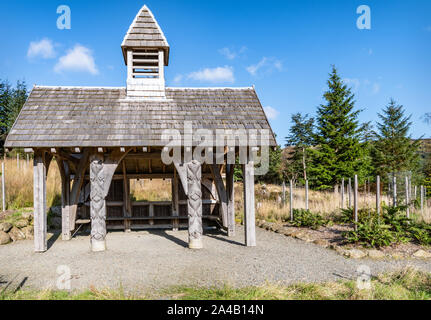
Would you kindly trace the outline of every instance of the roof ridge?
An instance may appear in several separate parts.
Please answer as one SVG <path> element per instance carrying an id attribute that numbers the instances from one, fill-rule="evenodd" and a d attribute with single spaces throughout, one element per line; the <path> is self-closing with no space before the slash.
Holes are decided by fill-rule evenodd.
<path id="1" fill-rule="evenodd" d="M 179 90 L 254 90 L 254 87 L 166 87 L 166 89 Z"/>
<path id="2" fill-rule="evenodd" d="M 50 88 L 55 89 L 53 88 L 70 89 L 126 89 L 126 87 L 119 87 L 101 86 L 52 86 L 38 85 L 34 85 L 33 89 L 34 88 Z"/>

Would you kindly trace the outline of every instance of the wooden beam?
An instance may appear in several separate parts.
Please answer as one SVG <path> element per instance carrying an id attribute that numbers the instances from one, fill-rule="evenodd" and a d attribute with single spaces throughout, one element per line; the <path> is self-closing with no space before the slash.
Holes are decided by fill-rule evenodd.
<path id="1" fill-rule="evenodd" d="M 34 153 L 34 150 L 31 148 L 24 148 L 24 152 L 27 153 Z"/>
<path id="2" fill-rule="evenodd" d="M 44 160 L 44 152 L 40 150 L 36 150 L 34 158 L 34 240 L 35 252 L 45 252 L 47 249 L 47 230 L 46 197 L 46 176 L 47 172 L 46 168 L 46 164 Z"/>
<path id="3" fill-rule="evenodd" d="M 131 213 L 130 194 L 130 189 L 129 180 L 127 177 L 127 173 L 124 159 L 122 162 L 123 180 L 123 215 L 126 217 L 131 217 Z M 125 231 L 128 232 L 130 231 L 130 227 L 131 223 L 127 218 L 124 222 L 125 226 Z"/>
<path id="4" fill-rule="evenodd" d="M 227 206 L 227 216 L 228 232 L 228 236 L 230 237 L 234 237 L 235 235 L 235 212 L 234 189 L 234 172 L 235 164 L 228 164 L 226 168 L 227 169 L 226 176 L 226 189 L 228 205 Z"/>
<path id="5" fill-rule="evenodd" d="M 187 175 L 187 166 L 183 164 L 175 163 L 174 164 L 179 177 L 182 184 L 183 189 L 186 195 L 188 194 L 188 190 Z"/>
<path id="6" fill-rule="evenodd" d="M 245 246 L 252 247 L 256 246 L 255 220 L 255 205 L 254 182 L 254 162 L 249 160 L 243 165 L 244 191 L 244 212 L 245 242 Z"/>
<path id="7" fill-rule="evenodd" d="M 176 171 L 174 171 L 174 177 L 171 181 L 172 191 L 172 215 L 178 218 L 179 214 L 179 186 L 178 175 Z M 174 218 L 173 223 L 173 229 L 174 231 L 178 231 L 179 225 L 179 220 Z"/>
<path id="8" fill-rule="evenodd" d="M 61 178 L 61 192 L 62 214 L 62 240 L 67 241 L 71 239 L 70 220 L 70 171 L 69 167 L 68 162 L 56 157 L 56 161 L 58 166 Z"/>
<path id="9" fill-rule="evenodd" d="M 219 206 L 221 218 L 222 218 L 222 223 L 223 227 L 227 228 L 228 226 L 228 202 L 226 190 L 220 171 L 220 166 L 216 164 L 211 164 L 213 165 L 209 165 L 211 170 L 216 188 L 220 202 L 220 206 Z"/>
<path id="10" fill-rule="evenodd" d="M 189 236 L 189 248 L 194 249 L 200 249 L 203 247 L 202 238 L 203 229 L 202 228 L 202 202 L 201 179 L 201 163 L 195 160 L 187 163 L 187 176 L 188 188 L 187 186 L 188 194 L 188 206 L 189 226 L 188 230 Z"/>

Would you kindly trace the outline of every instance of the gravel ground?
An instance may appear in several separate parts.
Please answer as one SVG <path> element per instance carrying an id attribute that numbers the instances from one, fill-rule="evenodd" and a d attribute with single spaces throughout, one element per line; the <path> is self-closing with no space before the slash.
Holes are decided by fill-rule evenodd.
<path id="1" fill-rule="evenodd" d="M 154 289 L 176 285 L 201 286 L 217 285 L 227 283 L 237 287 L 262 284 L 267 281 L 274 282 L 289 283 L 301 281 L 310 282 L 317 282 L 347 278 L 356 278 L 356 271 L 359 265 L 368 265 L 374 275 L 383 271 L 395 270 L 409 265 L 431 272 L 431 263 L 417 259 L 382 261 L 346 259 L 333 251 L 316 245 L 257 228 L 257 248 L 248 248 L 243 245 L 243 228 L 238 226 L 237 237 L 229 238 L 218 232 L 206 232 L 203 239 L 205 248 L 195 252 L 187 248 L 187 231 L 175 232 L 171 231 L 137 232 L 126 233 L 120 232 L 109 233 L 107 237 L 108 251 L 100 253 L 90 253 L 89 235 L 78 236 L 67 242 L 61 241 L 57 234 L 50 240 L 50 248 L 46 253 L 40 254 L 33 253 L 33 241 L 20 241 L 10 245 L 0 246 L 0 288 L 7 286 L 13 289 L 21 286 L 36 289 L 55 288 L 57 279 L 57 267 L 63 265 L 70 266 L 72 289 L 83 289 L 92 286 L 99 288 L 117 288 L 121 286 L 127 290 Z"/>

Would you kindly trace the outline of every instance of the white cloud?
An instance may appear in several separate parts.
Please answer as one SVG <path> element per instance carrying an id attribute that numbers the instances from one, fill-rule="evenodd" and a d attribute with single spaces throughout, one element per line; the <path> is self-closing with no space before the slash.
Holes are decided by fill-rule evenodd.
<path id="1" fill-rule="evenodd" d="M 344 80 L 343 78 L 343 83 L 347 85 L 352 87 L 352 90 L 356 92 L 359 89 L 360 85 L 360 80 L 356 78 L 345 78 Z M 365 80 L 366 83 L 369 80 Z"/>
<path id="2" fill-rule="evenodd" d="M 183 77 L 183 75 L 179 74 L 175 76 L 174 81 L 176 83 L 180 83 L 182 81 Z"/>
<path id="3" fill-rule="evenodd" d="M 62 56 L 57 63 L 54 68 L 54 72 L 60 73 L 64 71 L 71 71 L 88 72 L 94 75 L 98 74 L 99 72 L 96 66 L 93 55 L 91 50 L 81 45 L 77 44 L 74 48 L 68 51 L 66 55 Z"/>
<path id="4" fill-rule="evenodd" d="M 53 42 L 49 39 L 46 38 L 39 41 L 35 41 L 30 43 L 27 54 L 28 59 L 29 58 L 33 58 L 40 57 L 44 59 L 47 59 L 54 58 L 56 55 L 54 48 Z"/>
<path id="5" fill-rule="evenodd" d="M 239 51 L 230 50 L 232 49 L 226 47 L 219 50 L 219 53 L 224 56 L 229 60 L 233 60 L 243 54 L 247 49 L 244 45 L 243 47 L 241 47 Z"/>
<path id="6" fill-rule="evenodd" d="M 269 120 L 274 120 L 278 117 L 279 113 L 278 111 L 270 106 L 265 106 L 264 109 L 266 115 Z"/>
<path id="7" fill-rule="evenodd" d="M 204 81 L 213 83 L 228 82 L 233 83 L 235 80 L 232 66 L 223 66 L 225 67 L 208 68 L 202 69 L 198 71 L 190 73 L 186 78 L 198 81 Z"/>
<path id="8" fill-rule="evenodd" d="M 245 69 L 253 76 L 259 75 L 258 74 L 260 70 L 264 73 L 269 73 L 275 70 L 280 71 L 282 71 L 283 67 L 281 61 L 278 60 L 274 58 L 271 58 L 263 57 L 257 64 L 253 65 L 251 65 Z"/>

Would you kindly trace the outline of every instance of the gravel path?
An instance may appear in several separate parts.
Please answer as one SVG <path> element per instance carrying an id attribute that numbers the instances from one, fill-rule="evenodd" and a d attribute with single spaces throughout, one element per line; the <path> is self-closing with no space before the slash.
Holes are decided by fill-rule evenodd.
<path id="1" fill-rule="evenodd" d="M 192 251 L 187 248 L 187 231 L 174 232 L 170 231 L 138 232 L 127 233 L 119 232 L 109 233 L 107 237 L 108 252 L 92 253 L 89 246 L 89 236 L 79 236 L 68 242 L 64 242 L 59 238 L 54 241 L 47 252 L 43 254 L 33 253 L 33 241 L 21 241 L 10 245 L 0 246 L 0 288 L 9 285 L 10 288 L 16 288 L 21 284 L 29 288 L 55 288 L 57 277 L 57 268 L 60 264 L 69 266 L 72 274 L 72 289 L 83 289 L 92 285 L 99 288 L 117 288 L 121 285 L 128 290 L 138 291 L 144 288 L 158 288 L 176 285 L 194 285 L 205 286 L 226 283 L 236 286 L 259 285 L 266 281 L 288 283 L 301 281 L 312 282 L 334 280 L 345 278 L 356 278 L 356 271 L 359 266 L 364 264 L 370 267 L 373 274 L 396 269 L 409 265 L 431 272 L 431 263 L 417 259 L 393 261 L 353 260 L 344 258 L 331 250 L 258 228 L 257 233 L 258 246 L 254 248 L 243 247 L 243 228 L 239 226 L 236 238 L 229 238 L 219 233 L 207 232 L 203 239 L 205 248 L 199 251 Z"/>

